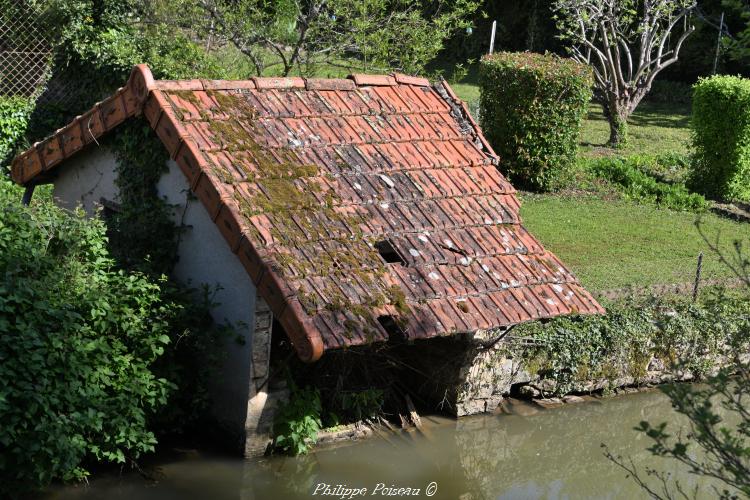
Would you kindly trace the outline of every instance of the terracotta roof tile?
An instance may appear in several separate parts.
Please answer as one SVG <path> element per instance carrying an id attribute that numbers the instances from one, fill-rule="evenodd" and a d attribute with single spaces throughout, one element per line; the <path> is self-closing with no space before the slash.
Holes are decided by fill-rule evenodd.
<path id="1" fill-rule="evenodd" d="M 497 159 L 463 104 L 446 83 L 431 85 L 425 79 L 400 75 L 353 75 L 348 79 L 256 78 L 249 81 L 154 81 L 146 67 L 136 67 L 126 87 L 13 161 L 12 177 L 22 185 L 53 168 L 130 117 L 143 114 L 185 174 L 191 186 L 290 337 L 302 359 L 315 360 L 327 349 L 387 340 L 395 328 L 409 340 L 502 327 L 534 319 L 572 313 L 600 313 L 604 310 L 578 283 L 575 277 L 522 226 L 515 190 L 496 168 Z"/>

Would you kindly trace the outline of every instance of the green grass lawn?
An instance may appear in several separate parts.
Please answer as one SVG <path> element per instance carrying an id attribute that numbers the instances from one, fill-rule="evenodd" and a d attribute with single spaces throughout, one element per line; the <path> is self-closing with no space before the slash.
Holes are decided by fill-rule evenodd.
<path id="1" fill-rule="evenodd" d="M 479 101 L 479 85 L 472 83 L 449 83 L 449 84 L 459 98 L 463 100 L 468 103 L 473 103 Z"/>
<path id="2" fill-rule="evenodd" d="M 698 253 L 704 251 L 703 278 L 733 278 L 731 271 L 721 264 L 698 233 L 694 223 L 699 216 L 692 213 L 677 212 L 621 200 L 605 200 L 593 197 L 566 197 L 550 195 L 524 195 L 521 213 L 525 226 L 550 250 L 575 272 L 584 285 L 592 290 L 606 290 L 627 287 L 690 282 L 694 277 Z M 733 239 L 750 240 L 750 224 L 736 222 L 711 214 L 700 215 L 704 232 L 712 239 L 719 235 L 721 248 L 731 255 Z"/>
<path id="3" fill-rule="evenodd" d="M 655 154 L 667 152 L 687 153 L 690 136 L 689 126 L 690 110 L 689 105 L 677 105 L 643 101 L 629 119 L 629 126 L 628 133 L 629 141 L 625 148 L 615 150 L 605 147 L 610 134 L 609 125 L 605 118 L 600 104 L 591 103 L 587 117 L 582 124 L 580 153 L 588 156 L 607 155 Z"/>

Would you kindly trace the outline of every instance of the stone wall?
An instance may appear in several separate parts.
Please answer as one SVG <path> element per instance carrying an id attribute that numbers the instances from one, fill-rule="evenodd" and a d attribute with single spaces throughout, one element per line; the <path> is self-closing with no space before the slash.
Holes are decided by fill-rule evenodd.
<path id="1" fill-rule="evenodd" d="M 448 338 L 434 339 L 410 346 L 409 352 L 401 356 L 403 361 L 427 376 L 415 378 L 409 382 L 411 392 L 430 402 L 428 410 L 439 411 L 458 417 L 494 411 L 504 399 L 510 396 L 525 398 L 550 398 L 556 394 L 557 385 L 554 379 L 540 377 L 535 361 L 513 356 L 509 343 L 513 340 L 502 338 L 505 333 L 496 331 Z M 662 360 L 652 357 L 640 376 L 633 376 L 628 366 L 613 369 L 607 377 L 578 380 L 563 394 L 585 394 L 627 387 L 654 385 L 674 381 L 689 381 L 695 377 L 690 371 L 673 370 Z M 725 360 L 716 362 L 715 370 L 725 364 Z"/>
<path id="2" fill-rule="evenodd" d="M 253 334 L 252 363 L 253 370 L 250 390 L 251 394 L 248 402 L 245 429 L 245 437 L 244 456 L 250 458 L 264 455 L 272 439 L 272 429 L 276 411 L 280 405 L 288 400 L 290 392 L 284 387 L 280 387 L 277 381 L 271 381 L 270 365 L 273 315 L 268 305 L 259 295 L 256 299 L 255 321 Z"/>
<path id="3" fill-rule="evenodd" d="M 478 337 L 466 338 L 464 342 L 463 366 L 459 371 L 458 376 L 447 389 L 447 393 L 453 395 L 452 407 L 454 416 L 463 416 L 492 411 L 507 397 L 511 395 L 527 398 L 548 398 L 556 393 L 557 384 L 554 379 L 540 377 L 535 368 L 529 369 L 529 364 L 534 360 L 514 359 L 509 355 L 510 351 L 502 340 L 488 345 L 480 333 Z M 628 372 L 628 367 L 622 367 L 610 377 L 578 380 L 565 394 L 584 394 L 627 387 L 655 385 L 675 381 L 693 381 L 694 375 L 688 371 L 669 369 L 669 364 L 653 356 L 647 364 L 645 372 L 640 376 L 634 376 Z M 728 362 L 723 359 L 714 366 L 714 371 Z"/>

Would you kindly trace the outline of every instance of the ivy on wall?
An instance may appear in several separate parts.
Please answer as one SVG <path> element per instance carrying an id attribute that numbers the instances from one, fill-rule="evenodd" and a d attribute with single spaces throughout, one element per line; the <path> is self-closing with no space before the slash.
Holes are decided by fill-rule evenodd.
<path id="1" fill-rule="evenodd" d="M 157 184 L 162 175 L 168 171 L 168 156 L 163 145 L 153 131 L 144 121 L 136 119 L 122 125 L 111 141 L 117 158 L 117 172 L 116 183 L 119 194 L 120 210 L 114 214 L 109 223 L 110 244 L 114 256 L 124 267 L 137 269 L 153 275 L 168 274 L 173 268 L 177 255 L 178 238 L 181 230 L 172 219 L 173 208 L 157 193 Z"/>
<path id="2" fill-rule="evenodd" d="M 211 309 L 217 305 L 214 298 L 216 290 L 205 284 L 196 289 L 168 278 L 177 260 L 180 236 L 186 228 L 174 216 L 176 208 L 158 193 L 157 186 L 160 179 L 168 170 L 168 155 L 162 143 L 146 122 L 141 119 L 133 119 L 122 125 L 109 141 L 117 157 L 116 182 L 119 194 L 119 209 L 108 221 L 109 249 L 121 267 L 146 274 L 160 281 L 162 298 L 175 306 L 175 313 L 169 320 L 170 343 L 164 354 L 152 368 L 160 376 L 174 383 L 179 389 L 172 393 L 165 410 L 151 420 L 158 434 L 184 434 L 203 427 L 201 423 L 207 418 L 211 403 L 208 381 L 215 376 L 224 354 L 218 347 L 233 334 L 231 326 L 216 323 L 211 316 Z"/>
<path id="3" fill-rule="evenodd" d="M 750 299 L 746 294 L 717 291 L 707 293 L 702 300 L 695 303 L 680 297 L 652 298 L 640 302 L 628 301 L 609 306 L 607 316 L 579 316 L 555 318 L 545 323 L 535 322 L 520 325 L 513 335 L 534 340 L 529 344 L 511 344 L 506 354 L 513 358 L 522 360 L 531 375 L 555 381 L 553 393 L 561 395 L 574 391 L 584 382 L 601 379 L 612 381 L 622 377 L 644 377 L 653 358 L 669 370 L 687 370 L 700 380 L 730 358 L 737 345 L 748 346 L 748 339 L 742 337 L 750 320 Z"/>

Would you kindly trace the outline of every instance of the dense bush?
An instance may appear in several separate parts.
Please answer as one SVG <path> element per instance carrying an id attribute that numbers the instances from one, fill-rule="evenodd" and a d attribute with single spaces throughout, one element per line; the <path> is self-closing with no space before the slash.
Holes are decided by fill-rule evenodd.
<path id="1" fill-rule="evenodd" d="M 732 76 L 714 76 L 699 81 L 694 87 L 693 102 L 692 133 L 694 153 L 693 169 L 689 183 L 693 189 L 708 196 L 722 199 L 750 201 L 750 80 Z"/>
<path id="2" fill-rule="evenodd" d="M 501 168 L 517 186 L 537 190 L 549 190 L 557 188 L 563 173 L 575 160 L 581 121 L 585 114 L 592 95 L 592 72 L 587 66 L 553 55 L 524 52 L 520 53 L 500 53 L 483 57 L 480 68 L 480 116 L 484 133 L 501 159 Z"/>
<path id="3" fill-rule="evenodd" d="M 10 97 L 0 96 L 0 167 L 7 165 L 10 161 L 16 150 L 16 146 L 26 130 L 27 125 L 32 106 L 28 99 L 20 97 Z"/>
<path id="4" fill-rule="evenodd" d="M 601 158 L 584 161 L 585 167 L 596 176 L 615 184 L 625 197 L 640 202 L 652 203 L 675 210 L 702 211 L 708 209 L 708 203 L 702 195 L 690 192 L 683 184 L 677 182 L 671 183 L 663 180 L 672 173 L 669 169 L 679 169 L 683 159 L 672 156 L 656 156 L 636 155 L 623 158 Z"/>
<path id="5" fill-rule="evenodd" d="M 56 478 L 73 479 L 86 476 L 86 464 L 93 461 L 123 463 L 153 449 L 156 440 L 147 427 L 147 418 L 166 401 L 171 383 L 154 375 L 149 366 L 161 356 L 169 340 L 167 324 L 171 306 L 160 301 L 160 286 L 139 274 L 117 271 L 107 253 L 103 223 L 85 218 L 82 213 L 69 213 L 41 199 L 28 208 L 19 204 L 21 190 L 0 179 L 0 451 L 0 486 L 7 495 L 33 489 Z"/>
<path id="6" fill-rule="evenodd" d="M 645 375 L 650 360 L 655 356 L 664 362 L 667 368 L 679 368 L 689 370 L 699 379 L 718 366 L 721 357 L 731 357 L 738 339 L 746 352 L 749 340 L 742 336 L 750 320 L 750 298 L 745 294 L 729 294 L 719 291 L 708 295 L 703 301 L 696 303 L 676 298 L 649 299 L 644 302 L 631 301 L 609 307 L 607 316 L 558 317 L 546 323 L 528 323 L 517 328 L 516 335 L 535 338 L 536 344 L 529 346 L 521 346 L 516 354 L 525 358 L 538 374 L 556 381 L 555 392 L 561 394 L 572 391 L 578 382 L 599 379 L 613 380 L 625 376 L 639 377 Z"/>

